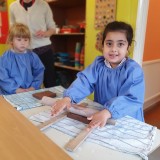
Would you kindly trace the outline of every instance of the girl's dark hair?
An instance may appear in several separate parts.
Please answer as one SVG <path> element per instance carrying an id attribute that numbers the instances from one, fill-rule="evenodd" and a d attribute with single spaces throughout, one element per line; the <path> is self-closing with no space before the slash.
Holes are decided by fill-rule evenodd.
<path id="1" fill-rule="evenodd" d="M 117 21 L 113 21 L 113 22 L 108 23 L 105 28 L 103 33 L 102 44 L 103 46 L 104 42 L 104 41 L 108 32 L 121 31 L 125 33 L 126 35 L 126 36 L 129 46 L 131 45 L 133 37 L 133 29 L 130 24 L 128 24 L 124 22 Z"/>

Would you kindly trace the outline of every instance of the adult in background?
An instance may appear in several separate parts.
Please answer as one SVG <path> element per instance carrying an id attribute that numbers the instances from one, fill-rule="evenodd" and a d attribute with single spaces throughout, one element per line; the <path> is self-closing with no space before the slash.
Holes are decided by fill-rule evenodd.
<path id="1" fill-rule="evenodd" d="M 53 15 L 48 3 L 43 0 L 17 0 L 11 4 L 10 7 L 10 23 L 11 25 L 16 22 L 22 23 L 27 25 L 29 28 L 31 32 L 31 47 L 36 54 L 38 55 L 45 67 L 44 78 L 44 85 L 46 88 L 51 87 L 56 85 L 56 77 L 54 65 L 54 57 L 51 44 L 50 37 L 55 31 L 55 23 L 53 19 Z"/>

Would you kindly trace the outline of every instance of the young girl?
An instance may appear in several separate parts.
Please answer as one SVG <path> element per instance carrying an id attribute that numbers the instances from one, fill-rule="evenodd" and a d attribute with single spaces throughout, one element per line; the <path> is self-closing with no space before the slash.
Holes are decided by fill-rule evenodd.
<path id="1" fill-rule="evenodd" d="M 128 57 L 128 52 L 132 42 L 133 34 L 133 30 L 131 26 L 123 22 L 114 21 L 108 24 L 105 29 L 103 35 L 102 43 L 103 47 L 103 56 L 98 56 L 93 63 L 89 66 L 83 71 L 77 74 L 77 78 L 65 92 L 63 99 L 58 101 L 53 105 L 52 110 L 53 115 L 57 114 L 65 108 L 69 108 L 71 105 L 71 103 L 77 103 L 90 94 L 94 91 L 94 101 L 99 103 L 103 105 L 103 109 L 97 113 L 87 118 L 92 121 L 88 126 L 89 128 L 102 127 L 104 126 L 109 118 L 117 119 L 127 115 L 135 118 L 141 121 L 144 121 L 143 113 L 144 93 L 144 75 L 141 67 L 133 60 Z"/>
<path id="2" fill-rule="evenodd" d="M 30 50 L 28 49 L 30 44 L 30 32 L 28 27 L 20 23 L 17 23 L 11 26 L 8 37 L 8 43 L 10 44 L 11 48 L 10 50 L 6 51 L 0 59 L 0 86 L 2 94 L 11 94 L 25 92 L 37 89 L 39 89 L 43 81 L 44 69 L 44 67 L 40 60 L 38 56 Z"/>

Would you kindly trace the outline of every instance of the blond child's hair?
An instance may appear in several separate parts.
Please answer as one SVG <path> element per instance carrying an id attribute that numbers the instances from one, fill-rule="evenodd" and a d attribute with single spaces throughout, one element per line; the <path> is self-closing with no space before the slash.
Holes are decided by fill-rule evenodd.
<path id="1" fill-rule="evenodd" d="M 13 38 L 15 37 L 24 38 L 28 38 L 30 42 L 31 40 L 31 34 L 29 29 L 28 26 L 25 25 L 21 23 L 16 23 L 14 24 L 10 27 L 8 36 L 7 41 L 8 44 L 11 44 L 13 42 Z"/>

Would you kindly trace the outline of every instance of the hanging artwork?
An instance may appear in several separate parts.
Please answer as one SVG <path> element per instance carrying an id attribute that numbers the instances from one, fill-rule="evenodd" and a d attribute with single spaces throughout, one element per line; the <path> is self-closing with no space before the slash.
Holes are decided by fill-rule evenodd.
<path id="1" fill-rule="evenodd" d="M 0 44 L 5 44 L 6 42 L 6 40 L 8 32 L 8 19 L 7 4 L 7 0 L 0 0 Z"/>
<path id="2" fill-rule="evenodd" d="M 100 30 L 104 28 L 105 25 L 106 27 L 106 24 L 110 22 L 115 20 L 116 8 L 116 0 L 96 0 L 95 17 L 95 29 L 100 29 Z"/>
<path id="3" fill-rule="evenodd" d="M 99 31 L 96 36 L 96 42 L 95 46 L 98 51 L 102 52 L 102 34 L 105 27 L 108 23 L 113 21 L 115 20 L 116 10 L 116 0 L 96 0 L 95 17 L 95 29 L 99 30 Z"/>
<path id="4" fill-rule="evenodd" d="M 103 32 L 101 31 L 97 33 L 96 38 L 96 45 L 95 46 L 98 51 L 102 52 L 102 44 Z"/>

